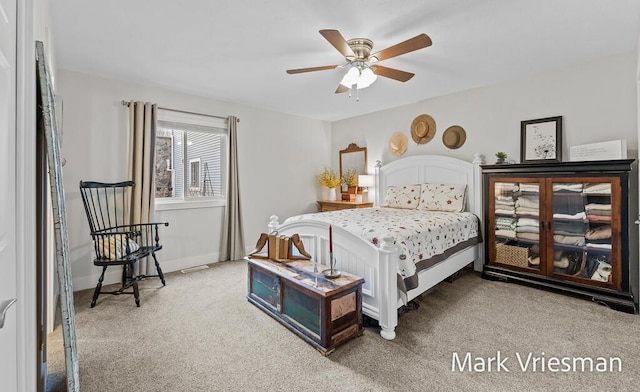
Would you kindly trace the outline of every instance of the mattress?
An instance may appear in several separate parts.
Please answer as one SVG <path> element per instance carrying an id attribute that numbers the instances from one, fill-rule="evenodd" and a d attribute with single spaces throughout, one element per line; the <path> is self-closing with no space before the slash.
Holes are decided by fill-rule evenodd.
<path id="1" fill-rule="evenodd" d="M 418 286 L 417 272 L 447 258 L 451 254 L 480 242 L 479 220 L 474 214 L 467 212 L 449 212 L 379 207 L 369 208 L 349 209 L 327 212 L 304 214 L 288 218 L 285 223 L 303 220 L 322 221 L 350 232 L 379 248 L 383 237 L 390 235 L 395 239 L 395 244 L 399 247 L 398 272 L 403 292 Z"/>

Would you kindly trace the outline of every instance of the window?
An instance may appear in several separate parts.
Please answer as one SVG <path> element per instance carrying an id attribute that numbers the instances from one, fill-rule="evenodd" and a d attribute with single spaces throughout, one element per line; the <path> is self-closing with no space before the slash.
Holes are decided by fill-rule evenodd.
<path id="1" fill-rule="evenodd" d="M 178 208 L 223 205 L 226 197 L 227 159 L 227 136 L 226 119 L 209 118 L 205 116 L 159 110 L 157 123 L 155 172 L 156 190 L 155 196 L 158 209 Z"/>

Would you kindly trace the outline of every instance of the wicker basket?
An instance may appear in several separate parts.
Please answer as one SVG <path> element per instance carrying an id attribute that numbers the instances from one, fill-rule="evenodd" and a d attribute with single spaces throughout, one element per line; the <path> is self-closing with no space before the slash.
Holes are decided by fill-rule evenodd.
<path id="1" fill-rule="evenodd" d="M 496 246 L 496 258 L 495 262 L 503 264 L 512 265 L 522 267 L 528 267 L 528 248 L 498 243 Z"/>

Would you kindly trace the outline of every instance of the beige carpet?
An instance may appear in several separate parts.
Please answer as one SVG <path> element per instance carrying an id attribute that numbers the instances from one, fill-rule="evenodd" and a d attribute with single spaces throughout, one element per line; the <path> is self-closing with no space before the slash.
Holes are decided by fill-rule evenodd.
<path id="1" fill-rule="evenodd" d="M 419 309 L 407 312 L 400 319 L 395 341 L 384 341 L 374 329 L 366 329 L 364 335 L 341 346 L 326 358 L 246 300 L 246 262 L 214 263 L 211 268 L 186 274 L 172 273 L 167 276 L 168 286 L 161 288 L 157 279 L 144 281 L 141 292 L 142 306 L 136 309 L 132 296 L 101 296 L 95 309 L 89 308 L 91 291 L 76 293 L 75 303 L 81 391 L 98 391 L 501 391 L 637 391 L 640 384 L 640 316 L 621 313 L 588 301 L 524 286 L 483 280 L 475 273 L 467 272 L 453 283 L 444 282 L 422 297 Z M 605 373 L 576 371 L 564 372 L 521 371 L 515 356 L 555 357 L 620 357 L 623 370 Z M 509 372 L 451 372 L 453 352 L 462 357 L 469 351 L 475 358 L 494 356 L 500 351 Z M 64 391 L 64 362 L 61 332 L 59 327 L 48 340 L 49 391 Z"/>

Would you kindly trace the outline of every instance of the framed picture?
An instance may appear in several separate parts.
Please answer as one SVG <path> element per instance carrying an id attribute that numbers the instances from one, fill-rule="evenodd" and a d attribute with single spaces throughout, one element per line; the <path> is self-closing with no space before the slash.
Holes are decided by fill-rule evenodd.
<path id="1" fill-rule="evenodd" d="M 521 123 L 521 162 L 562 162 L 562 116 L 547 118 L 523 121 Z"/>

